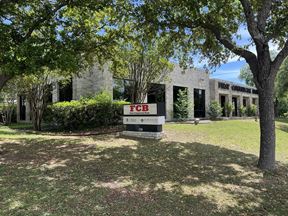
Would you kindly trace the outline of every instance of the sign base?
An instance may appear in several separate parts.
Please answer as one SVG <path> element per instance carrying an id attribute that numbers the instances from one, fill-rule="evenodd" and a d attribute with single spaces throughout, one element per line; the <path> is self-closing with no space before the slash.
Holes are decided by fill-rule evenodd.
<path id="1" fill-rule="evenodd" d="M 123 136 L 139 138 L 150 139 L 156 139 L 158 140 L 163 138 L 164 137 L 164 133 L 162 132 L 155 132 L 139 131 L 125 131 L 121 132 L 122 137 Z"/>

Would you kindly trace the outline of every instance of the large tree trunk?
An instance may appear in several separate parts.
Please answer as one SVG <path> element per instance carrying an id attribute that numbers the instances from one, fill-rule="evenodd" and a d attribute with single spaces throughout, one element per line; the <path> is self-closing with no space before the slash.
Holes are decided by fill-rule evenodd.
<path id="1" fill-rule="evenodd" d="M 12 78 L 12 76 L 0 74 L 0 89 L 1 91 L 4 86 L 5 86 L 6 82 Z"/>
<path id="2" fill-rule="evenodd" d="M 274 103 L 274 80 L 272 79 L 265 82 L 262 89 L 259 90 L 259 99 L 260 129 L 261 133 L 260 138 L 260 154 L 258 163 L 258 167 L 264 170 L 271 170 L 275 169 L 275 139 L 276 141 L 275 132 L 275 126 Z"/>

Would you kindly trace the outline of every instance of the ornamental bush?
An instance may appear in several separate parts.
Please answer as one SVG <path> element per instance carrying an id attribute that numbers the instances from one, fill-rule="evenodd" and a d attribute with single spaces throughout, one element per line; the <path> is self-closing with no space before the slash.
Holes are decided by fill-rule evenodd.
<path id="1" fill-rule="evenodd" d="M 45 112 L 44 117 L 45 122 L 49 123 L 58 128 L 72 130 L 74 129 L 85 128 L 114 125 L 119 124 L 123 110 L 123 105 L 130 103 L 124 101 L 117 101 L 113 102 L 111 96 L 106 93 L 102 93 L 92 98 L 82 98 L 78 101 L 64 102 L 59 102 L 48 106 Z"/>
<path id="2" fill-rule="evenodd" d="M 222 114 L 222 109 L 223 109 L 219 103 L 220 102 L 214 101 L 212 101 L 209 106 L 208 113 L 208 114 L 212 120 L 215 120 L 219 118 Z"/>
<path id="3" fill-rule="evenodd" d="M 246 108 L 246 112 L 247 116 L 251 117 L 252 116 L 257 116 L 257 106 L 253 104 L 251 105 Z"/>
<path id="4" fill-rule="evenodd" d="M 231 103 L 225 103 L 225 107 L 226 115 L 227 117 L 231 117 L 232 115 L 233 108 L 233 104 Z"/>
<path id="5" fill-rule="evenodd" d="M 245 116 L 247 112 L 247 108 L 245 106 L 241 106 L 239 110 L 240 112 L 240 116 L 243 117 Z"/>

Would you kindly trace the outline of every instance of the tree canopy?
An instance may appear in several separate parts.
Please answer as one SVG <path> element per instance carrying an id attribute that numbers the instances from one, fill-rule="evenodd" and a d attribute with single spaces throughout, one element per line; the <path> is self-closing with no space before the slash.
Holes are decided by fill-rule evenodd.
<path id="1" fill-rule="evenodd" d="M 80 1 L 68 0 L 49 0 L 45 1 L 39 0 L 19 1 L 21 0 L 5 1 L 0 1 L 0 38 L 1 42 L 0 47 L 0 78 L 4 81 L 17 74 L 38 73 L 48 68 L 51 70 L 60 70 L 64 73 L 75 73 L 103 56 L 109 52 L 108 46 L 112 43 L 115 31 L 112 27 L 115 17 L 113 14 L 114 11 L 113 2 L 105 0 L 96 2 L 87 0 Z M 113 30 L 113 34 L 109 33 Z"/>
<path id="2" fill-rule="evenodd" d="M 143 103 L 145 99 L 146 95 L 149 90 L 149 85 L 154 82 L 160 82 L 165 80 L 167 74 L 171 71 L 173 67 L 172 63 L 170 63 L 169 58 L 173 52 L 170 46 L 167 42 L 166 38 L 161 38 L 157 37 L 151 38 L 149 36 L 145 36 L 140 32 L 134 31 L 128 34 L 129 36 L 124 39 L 120 39 L 117 44 L 114 48 L 114 53 L 112 58 L 111 56 L 111 63 L 110 68 L 113 73 L 115 77 L 122 78 L 129 78 L 132 82 L 132 88 L 131 90 L 132 102 L 139 103 Z"/>

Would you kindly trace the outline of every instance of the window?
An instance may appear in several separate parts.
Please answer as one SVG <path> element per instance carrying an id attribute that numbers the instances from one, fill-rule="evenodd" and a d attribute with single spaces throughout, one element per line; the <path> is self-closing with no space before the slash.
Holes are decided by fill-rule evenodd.
<path id="1" fill-rule="evenodd" d="M 125 100 L 129 102 L 133 101 L 132 100 L 133 85 L 133 81 L 132 80 L 122 79 L 114 78 L 113 81 L 113 100 Z"/>
<path id="2" fill-rule="evenodd" d="M 53 102 L 53 85 L 51 84 L 47 87 L 49 88 L 49 92 L 47 98 L 47 103 L 49 103 L 49 104 Z"/>
<path id="3" fill-rule="evenodd" d="M 66 83 L 61 83 L 60 81 L 59 85 L 59 100 L 60 102 L 65 101 L 71 101 L 73 98 L 73 92 L 72 79 L 70 79 L 70 81 L 68 83 L 64 82 Z"/>
<path id="4" fill-rule="evenodd" d="M 257 105 L 257 100 L 258 99 L 254 98 L 253 97 L 252 102 L 254 105 Z"/>
<path id="5" fill-rule="evenodd" d="M 150 84 L 148 93 L 147 97 L 148 101 L 146 102 L 151 103 L 165 103 L 165 85 L 163 84 Z"/>
<path id="6" fill-rule="evenodd" d="M 205 90 L 199 89 L 194 89 L 194 117 L 199 118 L 204 118 L 205 116 Z"/>
<path id="7" fill-rule="evenodd" d="M 26 100 L 25 96 L 20 96 L 19 100 L 20 100 L 19 106 L 20 108 L 20 119 L 21 121 L 25 121 L 26 119 Z"/>
<path id="8" fill-rule="evenodd" d="M 243 106 L 246 107 L 247 105 L 247 101 L 245 97 L 243 100 Z"/>

